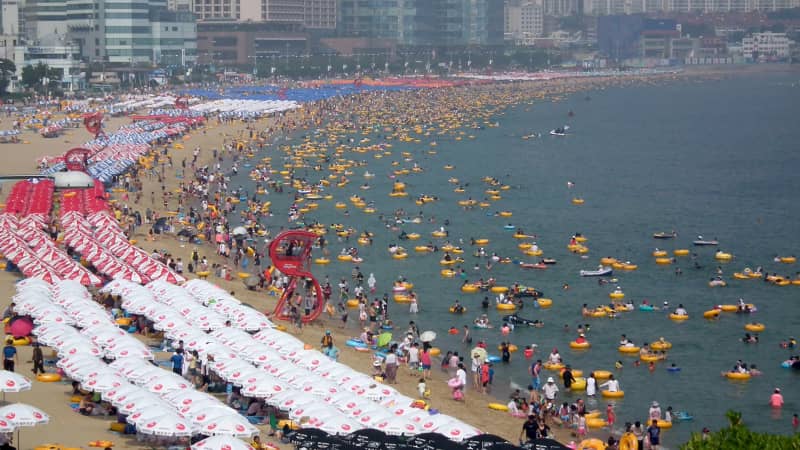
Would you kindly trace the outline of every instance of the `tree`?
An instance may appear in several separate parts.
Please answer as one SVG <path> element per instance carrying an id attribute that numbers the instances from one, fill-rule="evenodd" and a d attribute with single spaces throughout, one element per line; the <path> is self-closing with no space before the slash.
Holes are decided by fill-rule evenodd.
<path id="1" fill-rule="evenodd" d="M 11 60 L 5 59 L 0 58 L 0 95 L 4 95 L 12 77 L 16 70 L 16 66 Z"/>
<path id="2" fill-rule="evenodd" d="M 35 66 L 28 65 L 23 68 L 22 73 L 22 83 L 25 87 L 37 90 L 42 94 L 49 90 L 54 90 L 58 88 L 63 72 L 59 69 L 52 68 L 41 62 Z M 46 86 L 44 81 L 47 80 Z"/>
<path id="3" fill-rule="evenodd" d="M 791 436 L 753 432 L 742 423 L 742 414 L 735 411 L 729 411 L 725 414 L 730 423 L 729 427 L 720 430 L 705 438 L 701 435 L 694 434 L 688 442 L 681 446 L 681 450 L 709 450 L 726 449 L 749 450 L 779 450 L 800 448 L 800 435 Z"/>

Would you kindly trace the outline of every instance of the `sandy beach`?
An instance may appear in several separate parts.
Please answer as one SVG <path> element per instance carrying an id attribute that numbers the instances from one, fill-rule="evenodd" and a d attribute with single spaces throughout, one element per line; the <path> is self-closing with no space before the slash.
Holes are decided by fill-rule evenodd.
<path id="1" fill-rule="evenodd" d="M 264 119 L 249 123 L 220 123 L 212 118 L 205 128 L 192 131 L 183 151 L 170 146 L 169 153 L 175 167 L 164 168 L 162 182 L 141 172 L 142 197 L 139 203 L 127 202 L 130 209 L 142 211 L 149 208 L 161 215 L 177 210 L 178 200 L 173 196 L 165 209 L 159 193 L 178 190 L 189 180 L 176 178 L 177 168 L 184 159 L 191 160 L 193 147 L 201 148 L 197 166 L 214 164 L 211 149 L 222 149 L 234 140 L 249 140 L 250 130 L 305 128 L 320 125 L 334 117 L 336 112 L 324 112 L 314 104 L 277 119 Z M 33 390 L 14 394 L 6 394 L 6 402 L 24 402 L 39 407 L 51 416 L 50 424 L 22 429 L 18 448 L 31 448 L 48 443 L 56 443 L 66 447 L 88 447 L 89 441 L 108 440 L 115 442 L 115 448 L 144 448 L 132 436 L 123 436 L 110 432 L 108 427 L 115 417 L 85 417 L 70 409 L 70 382 L 44 383 L 33 380 Z M 435 368 L 430 384 L 432 393 L 430 404 L 441 412 L 460 419 L 486 432 L 499 435 L 514 443 L 518 442 L 523 420 L 511 417 L 506 413 L 487 409 L 485 405 L 493 399 L 468 389 L 465 403 L 453 401 L 446 385 L 447 375 Z M 596 86 L 659 82 L 656 78 L 631 79 L 575 79 L 542 83 L 521 83 L 501 88 L 494 86 L 475 87 L 467 94 L 457 91 L 449 93 L 453 102 L 467 102 L 477 97 L 485 99 L 499 95 L 498 105 L 581 90 Z M 60 138 L 48 139 L 27 131 L 20 138 L 29 143 L 1 144 L 4 155 L 4 174 L 27 174 L 35 172 L 35 160 L 43 156 L 57 155 L 88 140 L 88 133 L 82 128 L 68 129 Z M 357 323 L 344 330 L 339 328 L 339 322 L 323 314 L 322 319 L 305 328 L 296 336 L 317 348 L 325 329 L 332 330 L 335 341 L 341 350 L 339 361 L 368 374 L 372 361 L 369 354 L 359 353 L 343 345 L 345 340 L 358 334 Z M 148 225 L 138 228 L 130 238 L 137 240 L 140 247 L 149 252 L 157 248 L 187 262 L 195 246 L 170 234 L 157 236 L 154 241 L 148 240 Z M 236 297 L 262 312 L 272 312 L 278 297 L 266 295 L 266 291 L 247 290 L 239 279 L 227 280 L 211 275 L 208 280 L 234 293 Z M 396 388 L 405 395 L 416 398 L 416 387 L 419 375 L 401 367 Z M 14 283 L 20 279 L 19 275 L 2 271 L 0 275 L 0 294 L 4 299 L 0 304 L 4 309 L 14 293 Z M 31 377 L 31 346 L 20 347 L 18 372 Z M 201 254 L 208 257 L 209 263 L 230 264 L 229 260 L 217 255 L 213 244 L 205 243 L 200 248 Z M 552 430 L 558 440 L 565 443 L 574 440 L 569 430 L 553 426 Z M 688 76 L 723 76 L 719 71 L 700 72 L 666 76 L 664 80 Z M 106 130 L 114 130 L 130 121 L 124 117 L 107 119 Z M 276 211 L 274 215 L 280 219 L 269 223 L 270 229 L 275 234 L 279 225 L 285 224 L 284 211 Z M 604 440 L 609 436 L 607 430 L 589 434 Z M 9 129 L 10 117 L 0 120 L 0 128 Z M 125 202 L 120 194 L 113 194 L 118 207 Z M 12 184 L 7 182 L 1 191 L 3 200 Z M 269 442 L 267 427 L 262 427 L 262 440 Z M 186 196 L 186 204 L 197 204 L 199 199 Z M 277 151 L 271 153 L 276 161 L 283 155 Z M 45 360 L 50 356 L 50 350 L 45 348 Z M 150 192 L 155 193 L 155 202 L 151 201 Z M 158 359 L 167 359 L 168 355 L 160 354 Z M 236 156 L 246 160 L 245 153 Z M 504 405 L 508 399 L 498 399 Z M 400 97 L 408 94 L 390 94 Z M 184 274 L 191 278 L 195 274 Z"/>

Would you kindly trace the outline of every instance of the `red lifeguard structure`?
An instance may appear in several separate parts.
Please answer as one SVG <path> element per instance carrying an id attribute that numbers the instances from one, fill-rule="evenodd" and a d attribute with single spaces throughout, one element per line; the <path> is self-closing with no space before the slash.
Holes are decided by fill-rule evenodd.
<path id="1" fill-rule="evenodd" d="M 97 138 L 101 136 L 106 136 L 102 129 L 103 114 L 100 112 L 95 113 L 90 113 L 84 115 L 83 123 L 87 130 L 93 135 Z"/>
<path id="2" fill-rule="evenodd" d="M 319 236 L 311 232 L 302 230 L 291 230 L 282 232 L 269 245 L 269 255 L 273 264 L 277 270 L 289 277 L 289 283 L 285 286 L 282 294 L 274 310 L 272 317 L 276 319 L 289 320 L 284 310 L 288 301 L 296 307 L 302 316 L 303 323 L 311 322 L 319 316 L 324 308 L 324 299 L 321 287 L 310 271 L 312 246 Z M 314 298 L 314 305 L 306 315 L 303 306 L 304 300 L 309 297 Z"/>

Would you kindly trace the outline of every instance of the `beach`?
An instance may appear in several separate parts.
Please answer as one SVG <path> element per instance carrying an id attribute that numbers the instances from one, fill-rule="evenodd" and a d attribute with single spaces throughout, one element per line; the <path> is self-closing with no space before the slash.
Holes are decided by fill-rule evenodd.
<path id="1" fill-rule="evenodd" d="M 190 169 L 182 164 L 192 158 L 192 149 L 200 148 L 195 167 L 214 166 L 213 148 L 225 154 L 220 171 L 227 171 L 235 164 L 258 164 L 249 154 L 248 145 L 257 146 L 262 138 L 267 149 L 257 153 L 260 158 L 269 157 L 275 170 L 287 153 L 281 147 L 290 143 L 282 138 L 291 131 L 301 135 L 316 127 L 329 127 L 328 133 L 358 132 L 378 123 L 392 130 L 385 133 L 398 140 L 414 139 L 407 131 L 418 127 L 442 133 L 441 142 L 459 139 L 458 132 L 474 123 L 488 125 L 510 105 L 528 101 L 539 101 L 589 89 L 674 81 L 678 77 L 694 76 L 669 74 L 661 78 L 613 79 L 576 79 L 541 83 L 453 88 L 446 91 L 389 94 L 373 93 L 368 101 L 359 102 L 345 99 L 305 107 L 278 117 L 246 123 L 220 123 L 212 119 L 204 129 L 193 131 L 181 150 L 170 145 L 171 167 L 166 156 L 160 170 L 163 179 L 141 170 L 141 197 L 137 204 L 132 193 L 127 201 L 120 192 L 113 195 L 117 206 L 127 204 L 131 210 L 149 209 L 163 217 L 181 206 L 185 212 L 191 204 L 198 209 L 200 200 L 188 186 Z M 88 441 L 106 439 L 115 441 L 118 448 L 136 448 L 136 441 L 107 432 L 109 418 L 87 418 L 72 411 L 69 406 L 68 383 L 36 383 L 30 392 L 6 395 L 7 400 L 26 402 L 40 407 L 51 415 L 51 424 L 22 430 L 21 437 L 25 449 L 44 443 L 58 443 L 68 447 L 86 446 Z M 485 405 L 493 399 L 467 388 L 465 402 L 454 402 L 446 385 L 447 376 L 436 368 L 430 383 L 432 393 L 430 404 L 441 412 L 458 418 L 486 432 L 499 435 L 514 443 L 519 439 L 521 420 L 509 418 L 507 413 L 488 410 Z M 29 144 L 6 144 L 6 173 L 25 174 L 34 171 L 36 158 L 59 154 L 82 141 L 87 134 L 83 129 L 72 129 L 63 138 L 45 139 L 37 135 L 25 136 Z M 210 264 L 232 265 L 231 259 L 217 255 L 213 243 L 192 244 L 172 234 L 155 235 L 151 241 L 147 225 L 137 228 L 129 238 L 137 240 L 140 247 L 149 252 L 156 249 L 188 262 L 193 249 L 197 247 Z M 330 329 L 339 348 L 339 361 L 366 373 L 371 371 L 372 358 L 344 346 L 344 341 L 360 332 L 352 322 L 346 330 L 339 329 L 339 322 L 322 314 L 325 319 L 305 328 L 296 336 L 316 348 L 325 330 Z M 212 275 L 208 279 L 258 310 L 272 312 L 278 297 L 267 295 L 265 290 L 249 291 L 238 279 L 226 280 Z M 419 374 L 400 368 L 396 389 L 414 398 Z M 273 235 L 286 226 L 286 210 L 273 210 L 259 218 Z M 2 293 L 9 299 L 13 294 L 16 275 L 1 272 Z M 29 346 L 20 350 L 20 373 L 29 371 Z M 568 430 L 553 426 L 554 435 L 562 442 L 576 440 Z M 357 123 L 345 114 L 369 116 L 374 123 Z M 126 121 L 123 116 L 109 121 L 106 129 L 113 129 Z M 384 148 L 369 149 L 370 142 L 359 145 L 367 152 L 376 154 Z M 248 219 L 235 214 L 230 217 L 232 226 Z M 395 274 L 379 274 L 384 287 Z M 423 109 L 421 98 L 433 98 L 436 102 Z M 605 441 L 608 431 L 589 432 Z M 453 130 L 435 126 L 443 123 L 454 124 Z M 270 129 L 275 130 L 253 140 L 252 136 Z M 177 195 L 162 197 L 162 193 L 179 193 L 183 198 L 179 200 Z M 247 143 L 241 150 L 236 150 L 236 141 Z M 309 170 L 295 167 L 299 178 L 305 178 L 300 173 Z M 258 244 L 255 251 L 266 252 L 266 246 Z M 217 202 L 218 211 L 225 208 L 223 199 Z M 406 327 L 397 324 L 398 333 Z M 498 402 L 504 404 L 508 401 L 501 397 Z M 306 155 L 310 162 L 313 151 Z"/>

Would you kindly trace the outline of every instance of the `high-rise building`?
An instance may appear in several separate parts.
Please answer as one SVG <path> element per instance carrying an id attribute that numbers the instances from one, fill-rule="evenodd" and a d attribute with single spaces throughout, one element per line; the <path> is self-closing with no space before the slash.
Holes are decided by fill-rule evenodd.
<path id="1" fill-rule="evenodd" d="M 297 23 L 311 29 L 335 29 L 337 13 L 336 0 L 193 0 L 193 11 L 199 20 L 203 21 L 214 20 L 223 20 L 247 22 L 268 22 Z"/>
<path id="2" fill-rule="evenodd" d="M 339 9 L 337 29 L 339 36 L 352 37 L 391 39 L 404 46 L 455 46 L 478 45 L 502 45 L 504 26 L 504 0 L 339 0 Z"/>
<path id="3" fill-rule="evenodd" d="M 544 29 L 544 18 L 542 0 L 526 1 L 506 4 L 505 21 L 505 32 L 506 40 L 512 41 L 518 45 L 534 45 L 535 38 L 543 36 Z"/>
<path id="4" fill-rule="evenodd" d="M 166 0 L 109 0 L 98 2 L 91 0 L 29 0 L 25 7 L 26 39 L 34 44 L 44 36 L 59 36 L 77 44 L 82 58 L 88 61 L 101 61 L 131 64 L 160 61 L 167 55 L 179 55 L 183 63 L 193 62 L 196 52 L 196 29 L 193 15 L 187 12 L 168 12 Z"/>

